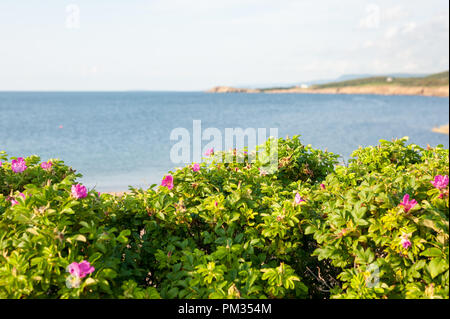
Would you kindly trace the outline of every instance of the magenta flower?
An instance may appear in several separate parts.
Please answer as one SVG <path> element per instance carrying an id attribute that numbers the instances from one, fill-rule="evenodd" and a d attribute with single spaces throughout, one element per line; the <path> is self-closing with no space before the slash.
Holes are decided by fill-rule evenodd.
<path id="1" fill-rule="evenodd" d="M 46 162 L 41 163 L 41 168 L 47 171 L 50 171 L 52 167 L 52 162 L 50 161 Z"/>
<path id="2" fill-rule="evenodd" d="M 84 198 L 87 196 L 87 191 L 86 187 L 80 184 L 75 184 L 77 185 L 72 185 L 71 190 L 71 194 L 75 199 L 79 199 Z"/>
<path id="3" fill-rule="evenodd" d="M 84 278 L 86 275 L 91 273 L 95 271 L 95 267 L 91 266 L 89 262 L 85 260 L 79 263 L 75 262 L 74 262 L 67 267 L 67 270 L 72 276 L 80 278 Z"/>
<path id="4" fill-rule="evenodd" d="M 324 191 L 326 189 L 325 185 L 323 184 L 324 183 L 320 184 L 320 186 Z"/>
<path id="5" fill-rule="evenodd" d="M 80 263 L 79 264 L 80 274 L 80 278 L 82 278 L 86 276 L 86 275 L 94 272 L 95 270 L 96 269 L 92 266 L 91 266 L 89 262 L 85 260 Z"/>
<path id="6" fill-rule="evenodd" d="M 412 246 L 411 242 L 407 239 L 402 239 L 401 243 L 403 247 L 403 248 L 407 249 Z"/>
<path id="7" fill-rule="evenodd" d="M 410 202 L 409 197 L 410 197 L 409 194 L 405 194 L 403 198 L 403 201 L 399 204 L 404 207 L 404 211 L 407 212 L 413 208 L 417 203 L 417 201 L 413 199 Z"/>
<path id="8" fill-rule="evenodd" d="M 11 169 L 16 173 L 21 173 L 27 169 L 26 163 L 22 157 L 21 157 L 16 160 L 12 160 L 11 163 Z"/>
<path id="9" fill-rule="evenodd" d="M 435 176 L 435 180 L 430 182 L 438 189 L 443 189 L 447 187 L 449 183 L 449 179 L 448 175 L 446 175 L 444 176 L 440 175 Z"/>
<path id="10" fill-rule="evenodd" d="M 410 240 L 408 239 L 408 235 L 404 234 L 401 237 L 401 244 L 404 249 L 408 249 L 412 244 Z"/>
<path id="11" fill-rule="evenodd" d="M 170 190 L 172 189 L 174 185 L 173 182 L 173 177 L 171 175 L 167 175 L 167 177 L 166 175 L 162 181 L 161 186 L 165 186 L 166 187 Z"/>
<path id="12" fill-rule="evenodd" d="M 196 163 L 192 166 L 192 170 L 195 172 L 199 171 L 200 169 L 200 164 Z"/>
<path id="13" fill-rule="evenodd" d="M 205 152 L 205 156 L 210 156 L 214 154 L 214 150 L 215 149 L 211 148 L 209 149 Z"/>
<path id="14" fill-rule="evenodd" d="M 15 206 L 15 205 L 19 204 L 19 203 L 16 198 L 10 198 L 11 206 Z M 23 193 L 22 193 L 20 193 L 19 196 L 21 196 L 25 201 L 26 197 Z"/>
<path id="15" fill-rule="evenodd" d="M 299 193 L 296 193 L 294 201 L 295 204 L 300 204 L 300 203 L 305 201 L 306 200 L 302 199 Z"/>

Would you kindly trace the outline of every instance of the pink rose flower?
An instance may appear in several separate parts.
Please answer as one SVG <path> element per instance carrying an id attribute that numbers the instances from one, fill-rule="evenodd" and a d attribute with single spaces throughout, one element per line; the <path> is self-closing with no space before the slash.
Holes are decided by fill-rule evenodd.
<path id="1" fill-rule="evenodd" d="M 299 193 L 296 193 L 294 201 L 295 204 L 300 204 L 300 203 L 305 201 L 306 200 L 302 199 Z"/>
<path id="2" fill-rule="evenodd" d="M 165 186 L 166 187 L 170 190 L 172 189 L 174 185 L 173 182 L 173 177 L 171 175 L 167 175 L 167 177 L 166 175 L 162 181 L 161 186 Z"/>
<path id="3" fill-rule="evenodd" d="M 75 199 L 79 199 L 84 198 L 87 196 L 87 191 L 86 187 L 80 184 L 75 184 L 77 185 L 72 185 L 71 190 L 71 194 Z"/>
<path id="4" fill-rule="evenodd" d="M 417 201 L 413 199 L 410 202 L 409 197 L 410 197 L 409 194 L 405 194 L 403 198 L 403 201 L 399 204 L 404 207 L 404 211 L 407 212 L 413 208 L 417 203 Z"/>
<path id="5" fill-rule="evenodd" d="M 320 184 L 320 186 L 324 191 L 326 189 L 325 185 L 323 184 L 324 183 Z"/>
<path id="6" fill-rule="evenodd" d="M 404 249 L 409 249 L 407 248 L 411 247 L 412 244 L 411 243 L 408 239 L 404 238 L 402 238 L 401 242 L 401 246 L 402 245 Z"/>
<path id="7" fill-rule="evenodd" d="M 22 157 L 21 157 L 16 160 L 12 160 L 11 163 L 11 169 L 16 173 L 21 173 L 27 169 L 26 163 Z"/>
<path id="8" fill-rule="evenodd" d="M 41 168 L 47 171 L 50 171 L 52 167 L 52 162 L 50 161 L 46 162 L 41 163 Z"/>
<path id="9" fill-rule="evenodd" d="M 440 175 L 435 176 L 435 180 L 430 182 L 438 189 L 443 189 L 447 187 L 449 183 L 449 179 L 448 175 L 446 175 L 444 176 Z"/>
<path id="10" fill-rule="evenodd" d="M 10 198 L 11 206 L 15 206 L 15 205 L 19 204 L 19 203 L 16 198 Z M 26 197 L 23 193 L 22 193 L 20 193 L 19 196 L 21 196 L 25 201 Z"/>
<path id="11" fill-rule="evenodd" d="M 214 154 L 214 150 L 215 149 L 211 148 L 209 149 L 205 152 L 205 156 L 210 156 Z"/>
<path id="12" fill-rule="evenodd" d="M 192 166 L 192 170 L 195 172 L 199 171 L 200 169 L 200 164 L 196 163 Z"/>
<path id="13" fill-rule="evenodd" d="M 409 239 L 409 238 L 411 234 L 408 234 L 402 233 L 401 240 L 401 244 L 404 249 L 408 249 L 412 244 L 410 240 Z"/>
<path id="14" fill-rule="evenodd" d="M 75 262 L 71 263 L 67 268 L 67 270 L 72 276 L 80 278 L 84 278 L 87 275 L 95 271 L 95 267 L 91 266 L 89 262 L 85 260 L 83 260 L 83 261 L 79 263 Z"/>

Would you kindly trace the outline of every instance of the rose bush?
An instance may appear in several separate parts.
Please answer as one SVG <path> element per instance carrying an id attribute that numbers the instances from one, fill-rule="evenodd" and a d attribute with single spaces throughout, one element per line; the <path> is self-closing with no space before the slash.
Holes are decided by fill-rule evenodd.
<path id="1" fill-rule="evenodd" d="M 407 145 L 404 139 L 391 142 L 381 141 L 380 146 L 357 149 L 347 166 L 338 165 L 338 156 L 303 145 L 297 136 L 279 140 L 277 171 L 266 171 L 267 161 L 250 162 L 247 150 L 208 153 L 207 160 L 168 172 L 160 185 L 153 185 L 147 190 L 130 188 L 130 192 L 120 197 L 89 190 L 77 182 L 78 174 L 59 160 L 42 161 L 35 156 L 19 161 L 0 152 L 0 298 L 448 298 L 448 176 L 448 151 L 440 147 L 423 149 L 415 145 Z M 234 156 L 234 162 L 224 163 L 219 160 L 221 156 Z M 269 141 L 258 150 L 268 153 Z M 12 168 L 12 159 L 20 169 L 15 172 Z"/>
<path id="2" fill-rule="evenodd" d="M 331 260 L 333 265 L 342 269 L 338 277 L 342 284 L 333 288 L 332 296 L 336 298 L 448 298 L 449 285 L 448 258 L 448 184 L 438 189 L 432 184 L 436 176 L 448 174 L 449 163 L 448 152 L 440 147 L 423 149 L 415 145 L 405 145 L 406 138 L 392 142 L 384 141 L 377 147 L 370 147 L 355 151 L 348 167 L 337 167 L 334 173 L 326 176 L 326 191 L 317 191 L 310 207 L 311 214 L 317 214 L 317 218 L 311 220 L 305 232 L 313 234 L 320 247 L 313 253 L 321 260 Z"/>

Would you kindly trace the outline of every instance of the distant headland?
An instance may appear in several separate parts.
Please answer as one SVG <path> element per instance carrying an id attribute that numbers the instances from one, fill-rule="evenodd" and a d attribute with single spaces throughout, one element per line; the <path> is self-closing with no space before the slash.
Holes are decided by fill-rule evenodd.
<path id="1" fill-rule="evenodd" d="M 433 128 L 432 131 L 438 133 L 445 134 L 449 135 L 449 124 L 445 125 L 441 125 L 443 126 Z"/>
<path id="2" fill-rule="evenodd" d="M 430 96 L 449 97 L 449 71 L 439 73 L 421 77 L 403 77 L 379 76 L 348 80 L 308 86 L 309 85 L 300 85 L 288 87 L 275 87 L 250 89 L 225 86 L 218 86 L 206 91 L 210 93 L 295 93 L 340 94 L 368 94 L 391 95 L 415 95 Z"/>

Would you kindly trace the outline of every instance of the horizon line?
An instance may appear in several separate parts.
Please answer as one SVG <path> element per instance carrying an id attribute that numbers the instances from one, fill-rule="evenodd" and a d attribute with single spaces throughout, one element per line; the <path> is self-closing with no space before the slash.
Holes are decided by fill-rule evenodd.
<path id="1" fill-rule="evenodd" d="M 185 93 L 194 92 L 205 92 L 206 94 L 206 90 L 155 90 L 137 89 L 125 90 L 119 89 L 117 90 L 0 90 L 0 93 L 84 93 L 88 92 L 97 93 L 120 92 L 125 92 L 123 93 L 130 92 L 175 92 L 180 93 L 187 92 Z"/>

